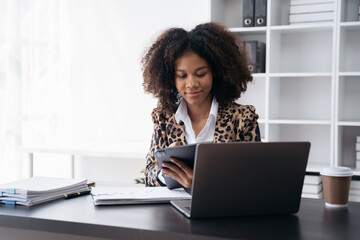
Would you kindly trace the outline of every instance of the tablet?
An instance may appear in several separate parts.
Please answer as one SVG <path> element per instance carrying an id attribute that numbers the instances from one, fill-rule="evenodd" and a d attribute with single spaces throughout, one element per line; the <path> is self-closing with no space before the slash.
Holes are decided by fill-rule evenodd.
<path id="1" fill-rule="evenodd" d="M 156 150 L 155 153 L 157 160 L 159 168 L 161 168 L 163 162 L 171 162 L 170 159 L 172 157 L 182 161 L 188 165 L 189 167 L 193 169 L 195 153 L 197 144 L 188 144 L 190 145 L 185 145 L 173 147 L 162 149 Z M 163 173 L 163 176 L 165 180 L 167 188 L 172 189 L 178 188 L 182 188 L 183 186 L 175 180 L 171 178 L 167 177 L 166 178 Z"/>

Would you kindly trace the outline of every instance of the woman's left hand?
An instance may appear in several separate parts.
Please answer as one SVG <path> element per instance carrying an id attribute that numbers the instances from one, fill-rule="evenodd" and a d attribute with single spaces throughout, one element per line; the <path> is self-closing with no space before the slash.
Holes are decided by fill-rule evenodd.
<path id="1" fill-rule="evenodd" d="M 165 162 L 163 162 L 162 166 L 166 168 L 162 168 L 162 172 L 165 173 L 165 176 L 169 177 L 179 182 L 182 186 L 186 188 L 192 188 L 193 170 L 189 167 L 183 162 L 177 159 L 173 158 L 171 158 L 171 163 Z"/>

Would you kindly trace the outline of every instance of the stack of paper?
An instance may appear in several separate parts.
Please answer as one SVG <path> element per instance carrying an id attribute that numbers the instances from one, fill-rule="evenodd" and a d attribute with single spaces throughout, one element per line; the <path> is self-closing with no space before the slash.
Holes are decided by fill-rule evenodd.
<path id="1" fill-rule="evenodd" d="M 360 169 L 360 136 L 357 136 L 356 139 L 355 152 L 356 150 L 355 154 L 356 152 L 356 168 L 359 169 Z"/>
<path id="2" fill-rule="evenodd" d="M 130 204 L 136 204 L 159 203 L 164 203 L 169 202 L 173 200 L 182 200 L 191 199 L 191 195 L 186 192 L 185 190 L 181 189 L 170 190 L 165 187 L 94 187 L 92 190 L 93 201 L 95 205 L 107 205 Z"/>
<path id="3" fill-rule="evenodd" d="M 349 201 L 351 201 L 360 202 L 360 180 L 352 180 L 351 182 L 349 196 Z"/>
<path id="4" fill-rule="evenodd" d="M 305 175 L 304 184 L 303 186 L 302 197 L 307 198 L 322 198 L 323 196 L 321 176 L 319 175 Z"/>
<path id="5" fill-rule="evenodd" d="M 15 204 L 22 205 L 30 206 L 45 202 L 56 199 L 61 198 L 66 194 L 70 194 L 89 190 L 86 179 L 70 179 L 60 178 L 38 177 L 31 178 L 3 184 L 0 185 L 0 203 L 15 205 Z"/>
<path id="6" fill-rule="evenodd" d="M 289 15 L 289 24 L 309 23 L 320 22 L 332 22 L 335 16 L 334 13 L 335 5 L 334 0 L 291 0 L 290 4 Z"/>

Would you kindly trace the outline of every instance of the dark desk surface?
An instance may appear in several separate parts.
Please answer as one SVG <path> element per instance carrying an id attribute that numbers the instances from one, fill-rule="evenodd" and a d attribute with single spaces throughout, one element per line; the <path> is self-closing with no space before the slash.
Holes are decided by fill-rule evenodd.
<path id="1" fill-rule="evenodd" d="M 196 220 L 187 219 L 169 204 L 113 206 L 94 206 L 90 195 L 68 200 L 58 200 L 32 207 L 12 206 L 0 204 L 0 227 L 17 228 L 104 238 L 145 239 L 210 239 L 214 238 L 261 239 L 360 239 L 360 203 L 350 202 L 348 208 L 342 209 L 331 209 L 325 208 L 323 200 L 307 199 L 302 199 L 300 211 L 296 215 L 278 216 L 246 217 Z"/>

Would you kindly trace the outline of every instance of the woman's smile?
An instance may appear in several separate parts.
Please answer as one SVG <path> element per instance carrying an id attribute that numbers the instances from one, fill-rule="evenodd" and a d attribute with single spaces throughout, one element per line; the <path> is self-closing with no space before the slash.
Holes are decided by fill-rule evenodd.
<path id="1" fill-rule="evenodd" d="M 196 106 L 199 107 L 207 106 L 211 105 L 211 93 L 213 78 L 212 74 L 211 69 L 207 61 L 196 54 L 192 52 L 187 52 L 176 60 L 175 69 L 175 83 L 177 90 L 186 102 L 188 107 Z"/>

